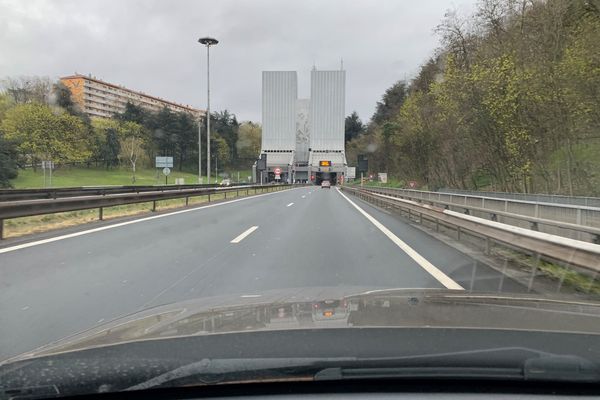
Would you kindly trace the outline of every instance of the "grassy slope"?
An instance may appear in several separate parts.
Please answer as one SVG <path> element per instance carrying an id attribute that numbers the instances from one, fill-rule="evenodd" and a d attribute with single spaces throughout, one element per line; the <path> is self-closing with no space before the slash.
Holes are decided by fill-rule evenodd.
<path id="1" fill-rule="evenodd" d="M 117 168 L 109 170 L 101 168 L 63 168 L 53 172 L 52 183 L 52 187 L 70 187 L 85 186 L 108 185 L 131 185 L 131 171 L 127 169 Z M 42 170 L 38 170 L 35 174 L 30 168 L 25 170 L 19 170 L 19 174 L 17 178 L 11 181 L 12 185 L 16 188 L 39 188 L 44 186 L 44 182 Z M 136 172 L 136 185 L 147 185 L 164 184 L 165 180 L 164 175 L 159 171 L 158 179 L 156 169 L 143 169 Z M 197 175 L 185 172 L 179 172 L 172 169 L 171 173 L 168 178 L 169 184 L 174 184 L 176 178 L 184 178 L 186 184 L 190 184 L 197 183 Z M 240 171 L 240 179 L 249 176 L 248 171 Z M 237 180 L 237 173 L 233 173 L 232 178 Z M 206 177 L 204 177 L 204 183 L 206 183 Z"/>
<path id="2" fill-rule="evenodd" d="M 93 221 L 98 219 L 98 209 L 86 210 L 10 219 L 5 221 L 5 237 L 13 237 L 67 227 Z M 131 185 L 131 171 L 126 169 L 78 168 L 65 168 L 53 172 L 53 187 L 70 187 L 104 185 Z M 148 213 L 152 206 L 152 202 L 104 208 L 104 219 L 124 216 Z M 19 171 L 19 176 L 11 182 L 15 188 L 36 188 L 43 187 L 43 174 L 40 169 L 35 173 L 31 169 Z M 137 185 L 147 185 L 164 184 L 164 176 L 160 172 L 157 180 L 156 169 L 144 169 L 137 172 Z M 186 183 L 197 183 L 197 175 L 172 170 L 168 183 L 173 184 L 176 178 L 184 178 Z M 157 202 L 157 209 L 167 209 L 185 206 L 185 199 L 174 199 Z M 207 201 L 205 196 L 190 198 L 190 205 Z M 252 174 L 247 171 L 240 171 L 240 180 Z M 219 200 L 223 195 L 212 195 L 210 200 Z M 230 173 L 233 179 L 237 179 L 237 171 Z M 206 176 L 203 180 L 206 184 Z"/>

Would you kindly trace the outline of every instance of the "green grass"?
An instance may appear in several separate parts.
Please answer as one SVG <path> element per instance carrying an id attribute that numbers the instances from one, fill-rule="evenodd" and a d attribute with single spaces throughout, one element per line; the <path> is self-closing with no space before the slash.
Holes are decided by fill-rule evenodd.
<path id="1" fill-rule="evenodd" d="M 408 185 L 405 181 L 401 180 L 397 180 L 393 178 L 389 178 L 387 183 L 383 183 L 376 181 L 370 182 L 366 181 L 363 186 L 376 187 L 380 187 L 401 188 L 406 188 L 409 186 Z M 353 183 L 351 184 L 355 186 L 360 186 L 360 178 Z"/>
<path id="2" fill-rule="evenodd" d="M 98 220 L 98 209 L 85 210 L 10 219 L 5 220 L 5 237 L 14 237 L 72 226 Z M 131 171 L 126 169 L 113 169 L 72 167 L 59 169 L 53 172 L 53 187 L 68 187 L 114 185 L 131 185 Z M 152 202 L 108 207 L 104 208 L 104 218 L 107 219 L 149 213 L 152 207 Z M 40 188 L 44 186 L 43 175 L 41 170 L 34 172 L 30 169 L 19 171 L 19 176 L 11 182 L 15 188 Z M 161 172 L 157 180 L 155 169 L 143 169 L 136 172 L 136 185 L 157 185 L 164 184 L 164 176 Z M 168 200 L 157 201 L 157 210 L 176 208 L 185 206 L 185 199 L 172 199 Z M 169 183 L 173 184 L 176 178 L 184 178 L 186 183 L 197 183 L 197 176 L 191 173 L 172 171 L 169 177 Z M 197 196 L 189 198 L 189 205 L 193 205 L 206 202 L 206 196 Z M 240 170 L 240 177 L 241 181 L 252 173 L 246 170 Z M 211 201 L 224 199 L 224 194 L 212 194 Z M 234 183 L 237 179 L 237 171 L 228 172 Z M 240 197 L 246 196 L 244 192 L 240 192 Z M 203 180 L 206 184 L 206 176 Z"/>
<path id="3" fill-rule="evenodd" d="M 538 271 L 544 275 L 557 283 L 561 281 L 564 287 L 569 287 L 579 292 L 597 295 L 600 295 L 600 282 L 587 274 L 582 273 L 572 268 L 567 268 L 563 266 L 543 260 L 540 260 L 538 264 Z M 533 256 L 520 253 L 513 250 L 500 248 L 494 248 L 493 253 L 498 256 L 510 259 L 519 264 L 529 269 L 533 269 L 535 264 L 535 260 Z"/>
<path id="4" fill-rule="evenodd" d="M 113 185 L 132 185 L 132 174 L 130 169 L 120 168 L 116 168 L 108 170 L 100 168 L 65 167 L 53 171 L 52 182 L 52 187 L 69 187 L 90 186 Z M 10 181 L 14 188 L 40 188 L 44 187 L 44 178 L 42 170 L 38 169 L 35 173 L 32 169 L 19 170 L 17 179 Z M 160 170 L 158 176 L 156 169 L 139 169 L 136 173 L 136 181 L 135 185 L 160 185 L 165 183 L 165 178 Z M 169 184 L 174 184 L 176 178 L 184 178 L 186 184 L 192 184 L 197 183 L 197 175 L 192 173 L 184 172 L 180 172 L 172 169 L 168 179 Z M 240 179 L 243 180 L 250 175 L 249 171 L 240 171 Z M 234 181 L 237 179 L 237 171 L 229 173 Z M 204 183 L 206 183 L 206 177 L 204 177 Z"/>

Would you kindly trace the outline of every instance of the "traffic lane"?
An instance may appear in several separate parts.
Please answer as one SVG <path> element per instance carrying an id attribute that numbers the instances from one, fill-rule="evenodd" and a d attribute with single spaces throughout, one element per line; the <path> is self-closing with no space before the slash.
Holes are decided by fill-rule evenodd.
<path id="1" fill-rule="evenodd" d="M 226 248 L 232 238 L 251 221 L 252 210 L 259 210 L 263 207 L 273 209 L 298 197 L 293 193 L 303 189 L 292 189 L 245 200 L 158 218 L 58 241 L 0 254 L 1 275 L 0 306 L 0 359 L 28 350 L 64 336 L 145 307 L 164 291 L 196 270 L 204 268 Z"/>
<path id="2" fill-rule="evenodd" d="M 347 194 L 353 201 L 383 224 L 418 252 L 423 255 L 431 262 L 467 290 L 490 292 L 527 293 L 527 287 L 493 268 L 488 265 L 474 259 L 454 248 L 438 240 L 420 229 L 413 226 L 403 218 L 396 214 L 385 212 L 369 203 L 349 194 Z"/>
<path id="3" fill-rule="evenodd" d="M 442 288 L 443 286 L 359 213 L 334 189 L 323 189 L 313 186 L 299 196 L 290 207 L 285 206 L 266 215 L 254 214 L 256 218 L 252 225 L 259 225 L 259 229 L 238 244 L 231 244 L 230 249 L 212 262 L 212 267 L 193 274 L 185 281 L 163 294 L 155 305 L 199 297 L 208 297 L 226 293 L 244 295 L 259 295 L 264 291 L 273 289 L 334 286 L 339 287 L 369 287 L 375 289 L 396 287 L 411 288 Z"/>
<path id="4" fill-rule="evenodd" d="M 220 207 L 232 207 L 239 204 L 246 204 L 253 208 L 257 205 L 267 204 L 263 200 L 273 195 L 284 195 L 286 191 L 273 193 L 267 196 L 250 197 L 232 201 L 199 206 L 192 209 L 171 212 L 157 216 L 136 218 L 129 222 L 112 224 L 107 227 L 83 229 L 81 235 L 53 242 L 41 244 L 4 253 L 8 249 L 0 249 L 0 260 L 3 266 L 1 271 L 3 279 L 0 283 L 0 289 L 4 290 L 10 286 L 28 283 L 46 273 L 52 265 L 58 269 L 66 268 L 64 263 L 52 264 L 53 259 L 65 256 L 87 261 L 99 255 L 102 259 L 117 258 L 119 254 L 104 251 L 100 246 L 108 246 L 112 249 L 123 249 L 129 252 L 134 251 L 144 254 L 148 249 L 152 250 L 165 243 L 161 239 L 171 240 L 175 234 L 190 239 L 189 234 L 198 229 L 197 219 L 191 214 L 201 212 L 202 233 L 210 233 L 209 239 L 219 232 L 220 228 L 231 226 L 233 233 L 237 228 L 236 224 L 244 225 L 247 214 L 239 213 L 222 213 Z M 184 243 L 167 243 L 176 250 L 178 246 L 188 248 Z M 81 265 L 75 265 L 78 271 Z M 160 254 L 172 253 L 167 251 Z"/>

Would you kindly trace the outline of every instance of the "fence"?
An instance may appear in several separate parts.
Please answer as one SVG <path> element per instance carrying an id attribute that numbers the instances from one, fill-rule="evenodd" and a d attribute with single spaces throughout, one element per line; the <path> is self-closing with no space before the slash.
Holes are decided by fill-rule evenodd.
<path id="1" fill-rule="evenodd" d="M 281 185 L 251 185 L 222 188 L 218 187 L 207 188 L 201 187 L 173 190 L 156 190 L 143 192 L 131 192 L 67 197 L 52 199 L 32 199 L 0 202 L 0 239 L 3 239 L 3 228 L 5 219 L 81 210 L 98 209 L 98 217 L 102 221 L 104 208 L 122 205 L 151 202 L 153 203 L 152 210 L 156 211 L 156 201 L 185 198 L 186 207 L 190 197 L 207 196 L 209 203 L 212 195 L 223 193 L 226 199 L 228 193 L 234 193 L 238 196 L 244 192 L 248 195 L 275 191 L 284 189 L 292 186 L 287 184 Z"/>
<path id="2" fill-rule="evenodd" d="M 363 189 L 398 197 L 409 199 L 441 206 L 448 209 L 465 213 L 520 227 L 578 240 L 596 243 L 600 243 L 600 208 L 583 206 L 535 202 L 510 199 L 493 198 L 479 195 L 445 193 L 391 188 L 376 188 L 368 187 Z"/>

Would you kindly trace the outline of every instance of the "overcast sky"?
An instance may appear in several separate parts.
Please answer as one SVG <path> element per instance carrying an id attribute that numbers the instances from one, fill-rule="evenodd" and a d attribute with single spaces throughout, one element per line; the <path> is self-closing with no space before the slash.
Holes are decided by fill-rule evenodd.
<path id="1" fill-rule="evenodd" d="M 199 108 L 206 108 L 206 49 L 196 42 L 199 37 L 209 35 L 219 39 L 219 45 L 211 49 L 211 101 L 213 110 L 229 109 L 241 120 L 261 121 L 261 70 L 297 70 L 299 75 L 299 97 L 309 97 L 309 74 L 313 64 L 319 69 L 339 69 L 342 58 L 347 72 L 346 94 L 346 113 L 356 110 L 365 122 L 370 118 L 383 92 L 397 80 L 412 77 L 438 46 L 438 39 L 433 30 L 448 9 L 457 9 L 464 14 L 471 13 L 476 0 L 394 0 L 390 1 L 266 0 L 251 1 L 207 0 L 71 0 L 0 0 L 0 76 L 39 75 L 54 78 L 75 73 L 90 73 L 100 79 Z"/>

